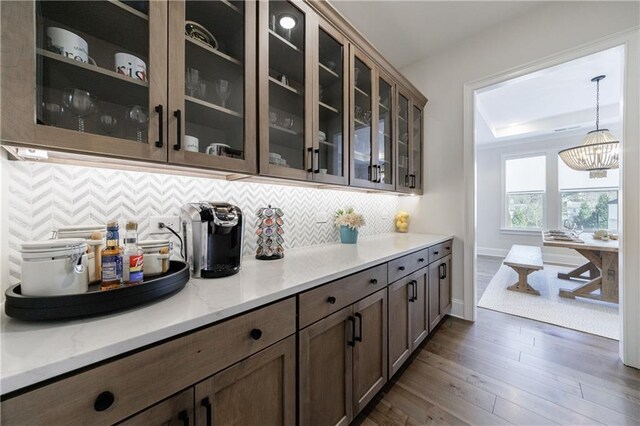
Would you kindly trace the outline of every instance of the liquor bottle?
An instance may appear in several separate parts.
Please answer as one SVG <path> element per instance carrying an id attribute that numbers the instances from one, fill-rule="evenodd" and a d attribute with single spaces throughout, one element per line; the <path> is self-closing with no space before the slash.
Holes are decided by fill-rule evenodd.
<path id="1" fill-rule="evenodd" d="M 138 245 L 138 240 L 137 229 L 138 225 L 136 221 L 131 220 L 126 223 L 125 243 L 123 259 L 123 281 L 125 285 L 130 285 L 141 284 L 143 281 L 143 251 Z"/>
<path id="2" fill-rule="evenodd" d="M 117 221 L 110 221 L 107 223 L 106 246 L 102 251 L 102 275 L 101 290 L 110 290 L 120 287 L 122 280 L 122 248 L 119 243 L 119 225 Z"/>

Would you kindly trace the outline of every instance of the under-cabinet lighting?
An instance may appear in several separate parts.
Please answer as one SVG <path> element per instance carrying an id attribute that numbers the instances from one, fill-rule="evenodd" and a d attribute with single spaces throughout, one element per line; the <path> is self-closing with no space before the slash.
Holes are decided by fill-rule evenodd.
<path id="1" fill-rule="evenodd" d="M 295 18 L 292 15 L 288 14 L 284 14 L 280 16 L 279 21 L 279 25 L 284 29 L 288 30 L 292 29 L 296 26 L 297 22 Z"/>
<path id="2" fill-rule="evenodd" d="M 26 160 L 39 161 L 43 161 L 48 159 L 48 153 L 46 150 L 30 148 L 21 148 L 17 148 L 15 152 L 16 157 Z"/>

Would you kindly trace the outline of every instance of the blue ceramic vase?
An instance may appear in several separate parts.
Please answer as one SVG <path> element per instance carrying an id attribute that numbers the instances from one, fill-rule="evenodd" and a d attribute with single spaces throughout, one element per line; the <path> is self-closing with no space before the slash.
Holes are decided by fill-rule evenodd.
<path id="1" fill-rule="evenodd" d="M 357 243 L 358 231 L 357 229 L 353 229 L 347 226 L 342 225 L 344 226 L 340 226 L 340 235 L 341 243 L 346 244 L 355 244 Z"/>

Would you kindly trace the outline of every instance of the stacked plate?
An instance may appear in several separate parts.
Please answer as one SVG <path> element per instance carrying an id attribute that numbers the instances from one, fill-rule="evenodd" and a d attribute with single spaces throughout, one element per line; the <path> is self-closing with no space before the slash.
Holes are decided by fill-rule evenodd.
<path id="1" fill-rule="evenodd" d="M 270 152 L 269 155 L 269 163 L 283 167 L 290 167 L 287 163 L 287 161 L 283 158 L 282 158 L 280 154 L 274 152 Z"/>

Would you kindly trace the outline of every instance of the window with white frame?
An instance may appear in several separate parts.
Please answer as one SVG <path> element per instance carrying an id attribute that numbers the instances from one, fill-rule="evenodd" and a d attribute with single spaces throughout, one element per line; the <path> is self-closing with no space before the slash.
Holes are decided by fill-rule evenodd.
<path id="1" fill-rule="evenodd" d="M 503 227 L 511 229 L 542 229 L 544 224 L 546 173 L 546 154 L 541 154 L 513 157 L 505 157 L 503 165 L 505 221 Z"/>
<path id="2" fill-rule="evenodd" d="M 586 230 L 606 229 L 618 232 L 618 203 L 619 169 L 608 170 L 606 178 L 589 178 L 589 173 L 572 170 L 560 159 L 558 159 L 558 185 L 561 201 L 561 223 L 565 226 L 570 226 Z"/>

